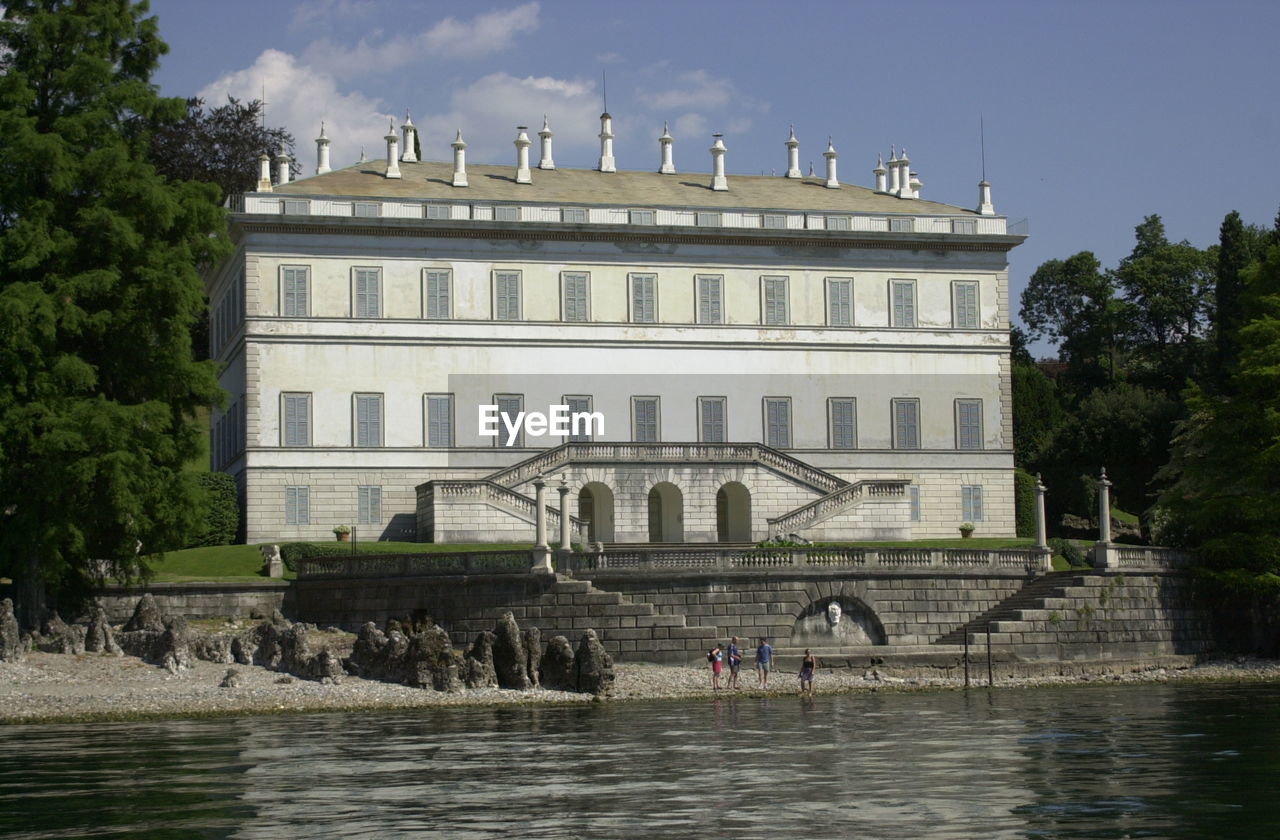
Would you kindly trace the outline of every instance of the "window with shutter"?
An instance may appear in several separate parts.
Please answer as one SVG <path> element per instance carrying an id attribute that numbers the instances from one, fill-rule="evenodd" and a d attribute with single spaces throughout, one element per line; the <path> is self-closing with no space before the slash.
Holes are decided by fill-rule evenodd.
<path id="1" fill-rule="evenodd" d="M 310 525 L 309 504 L 309 487 L 286 487 L 285 521 L 287 525 Z"/>
<path id="2" fill-rule="evenodd" d="M 355 318 L 381 318 L 381 269 L 355 269 Z"/>
<path id="3" fill-rule="evenodd" d="M 426 270 L 426 277 L 426 318 L 434 320 L 445 320 L 452 318 L 451 305 L 451 271 L 445 270 Z"/>
<path id="4" fill-rule="evenodd" d="M 656 275 L 650 274 L 631 274 L 630 278 L 631 284 L 631 313 L 633 322 L 642 323 L 656 323 Z"/>
<path id="5" fill-rule="evenodd" d="M 847 231 L 851 230 L 851 217 L 845 216 L 828 216 L 826 219 L 826 230 L 832 230 Z"/>
<path id="6" fill-rule="evenodd" d="M 659 401 L 657 397 L 632 397 L 633 417 L 633 439 L 637 442 L 657 442 L 659 438 L 658 411 Z"/>
<path id="7" fill-rule="evenodd" d="M 358 493 L 357 518 L 359 524 L 378 524 L 382 523 L 381 500 L 381 486 L 359 486 L 357 489 Z"/>
<path id="8" fill-rule="evenodd" d="M 787 276 L 764 276 L 762 280 L 764 291 L 764 324 L 769 325 L 786 325 L 789 321 L 787 290 Z"/>
<path id="9" fill-rule="evenodd" d="M 446 220 L 451 219 L 452 215 L 450 205 L 438 203 L 427 203 L 425 206 L 425 218 L 432 220 Z"/>
<path id="10" fill-rule="evenodd" d="M 521 273 L 517 271 L 511 272 L 495 272 L 494 289 L 494 316 L 496 320 L 521 320 Z"/>
<path id="11" fill-rule="evenodd" d="M 696 279 L 698 295 L 698 303 L 697 322 L 704 324 L 723 324 L 723 307 L 722 294 L 723 278 L 718 275 L 698 275 Z"/>
<path id="12" fill-rule="evenodd" d="M 854 398 L 832 398 L 829 403 L 830 409 L 830 446 L 835 449 L 856 449 L 856 404 Z"/>
<path id="13" fill-rule="evenodd" d="M 920 449 L 919 422 L 919 399 L 893 399 L 892 404 L 894 439 L 892 446 L 896 449 Z"/>
<path id="14" fill-rule="evenodd" d="M 651 225 L 655 224 L 655 214 L 653 210 L 631 210 L 629 214 L 630 223 L 636 225 Z"/>
<path id="15" fill-rule="evenodd" d="M 890 280 L 892 327 L 916 327 L 915 302 L 915 281 L 905 280 Z"/>
<path id="16" fill-rule="evenodd" d="M 309 313 L 309 267 L 289 267 L 282 267 L 282 316 L 287 317 L 307 317 Z"/>
<path id="17" fill-rule="evenodd" d="M 977 329 L 979 325 L 978 312 L 978 284 L 973 282 L 957 282 L 952 284 L 953 296 L 953 326 L 958 329 Z"/>
<path id="18" fill-rule="evenodd" d="M 381 204 L 377 202 L 354 202 L 353 216 L 363 218 L 375 218 L 381 216 Z"/>
<path id="19" fill-rule="evenodd" d="M 589 320 L 588 288 L 589 280 L 589 274 L 575 272 L 562 274 L 563 320 L 571 322 L 585 322 Z"/>
<path id="20" fill-rule="evenodd" d="M 787 216 L 778 214 L 765 214 L 763 217 L 763 227 L 766 229 L 785 229 L 787 226 Z"/>
<path id="21" fill-rule="evenodd" d="M 913 485 L 908 487 L 908 495 L 910 515 L 909 516 L 910 521 L 916 522 L 921 521 L 920 496 L 920 487 Z"/>
<path id="22" fill-rule="evenodd" d="M 956 401 L 956 445 L 958 449 L 983 449 L 982 430 L 982 401 L 977 399 L 962 399 Z"/>
<path id="23" fill-rule="evenodd" d="M 517 418 L 523 410 L 523 395 L 509 395 L 495 395 L 494 402 L 498 409 L 499 416 L 498 425 L 498 434 L 494 439 L 494 446 L 506 446 L 508 439 L 508 423 L 515 426 Z M 510 445 L 517 448 L 524 446 L 523 427 L 521 424 L 518 428 L 517 435 Z"/>
<path id="24" fill-rule="evenodd" d="M 521 217 L 520 206 L 498 206 L 494 208 L 494 217 L 496 221 L 504 221 L 508 222 L 519 221 Z"/>
<path id="25" fill-rule="evenodd" d="M 984 514 L 983 507 L 982 489 L 981 485 L 965 485 L 961 487 L 962 505 L 961 518 L 967 522 L 973 523 L 982 522 Z"/>
<path id="26" fill-rule="evenodd" d="M 565 396 L 563 404 L 567 406 L 571 417 L 577 413 L 591 413 L 591 396 Z M 582 423 L 577 434 L 573 433 L 572 425 L 570 425 L 570 434 L 566 440 L 570 441 L 585 442 L 591 440 L 590 423 Z"/>
<path id="27" fill-rule="evenodd" d="M 708 443 L 719 443 L 726 442 L 726 408 L 727 400 L 723 397 L 698 397 L 699 415 L 700 441 Z"/>
<path id="28" fill-rule="evenodd" d="M 832 326 L 852 326 L 852 280 L 844 278 L 828 278 L 828 323 Z"/>
<path id="29" fill-rule="evenodd" d="M 282 446 L 311 446 L 310 421 L 311 393 L 284 393 L 282 397 L 282 411 L 283 415 L 282 432 Z"/>
<path id="30" fill-rule="evenodd" d="M 787 448 L 791 446 L 790 398 L 764 398 L 766 429 L 766 445 L 777 448 Z"/>
<path id="31" fill-rule="evenodd" d="M 356 447 L 379 447 L 383 445 L 383 411 L 382 395 L 355 395 L 356 430 L 355 443 Z"/>
<path id="32" fill-rule="evenodd" d="M 587 210 L 584 208 L 562 208 L 562 221 L 566 223 L 572 223 L 583 224 L 587 222 Z"/>
<path id="33" fill-rule="evenodd" d="M 427 395 L 426 400 L 427 432 L 427 446 L 434 448 L 445 448 L 453 446 L 453 395 Z"/>

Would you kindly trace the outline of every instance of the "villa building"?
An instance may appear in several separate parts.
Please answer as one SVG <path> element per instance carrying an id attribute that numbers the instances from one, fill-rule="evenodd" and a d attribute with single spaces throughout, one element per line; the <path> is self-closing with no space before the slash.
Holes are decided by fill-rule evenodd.
<path id="1" fill-rule="evenodd" d="M 544 476 L 553 528 L 564 500 L 577 533 L 604 542 L 739 542 L 792 533 L 811 539 L 952 538 L 966 521 L 982 536 L 1012 536 L 1014 527 L 1007 252 L 1022 241 L 995 212 L 984 180 L 975 210 L 926 200 L 904 149 L 874 169 L 872 188 L 841 183 L 830 143 L 822 175 L 801 173 L 795 136 L 787 138 L 788 172 L 778 177 L 725 174 L 725 142 L 717 135 L 711 146 L 712 175 L 676 172 L 671 135 L 663 130 L 652 171 L 617 170 L 608 114 L 602 116 L 600 164 L 592 171 L 555 168 L 550 127 L 538 132 L 541 159 L 532 163 L 527 129 L 517 129 L 514 165 L 468 165 L 460 132 L 450 161 L 416 160 L 412 122 L 387 135 L 387 158 L 332 170 L 322 129 L 315 175 L 290 181 L 287 158 L 264 159 L 258 190 L 233 199 L 234 254 L 208 274 L 212 343 L 229 403 L 213 415 L 212 467 L 238 477 L 248 542 L 330 539 L 334 525 L 352 525 L 360 538 L 461 542 L 531 541 L 534 529 L 534 478 Z"/>

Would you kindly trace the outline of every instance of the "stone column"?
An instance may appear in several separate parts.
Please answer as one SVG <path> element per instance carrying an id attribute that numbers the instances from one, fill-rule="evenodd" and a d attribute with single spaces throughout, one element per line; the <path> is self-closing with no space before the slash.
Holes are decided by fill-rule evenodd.
<path id="1" fill-rule="evenodd" d="M 560 516 L 560 550 L 566 552 L 572 552 L 571 533 L 571 519 L 568 508 L 568 498 L 570 490 L 566 479 L 563 477 L 557 489 L 559 494 Z"/>
<path id="2" fill-rule="evenodd" d="M 590 532 L 589 528 L 590 524 L 590 520 L 580 520 L 580 527 L 579 540 L 580 544 L 586 548 L 590 546 L 590 542 L 589 538 Z"/>
<path id="3" fill-rule="evenodd" d="M 1098 481 L 1099 529 L 1099 539 L 1094 548 L 1094 567 L 1100 569 L 1112 568 L 1115 564 L 1114 549 L 1111 540 L 1110 515 L 1110 489 L 1113 483 L 1107 478 L 1104 467 L 1101 471 Z"/>
<path id="4" fill-rule="evenodd" d="M 1048 490 L 1043 484 L 1039 473 L 1037 473 L 1035 487 L 1036 549 L 1044 555 L 1043 571 L 1052 571 L 1052 553 L 1047 544 L 1047 528 L 1045 508 L 1045 496 Z"/>
<path id="5" fill-rule="evenodd" d="M 535 489 L 535 545 L 533 549 L 533 565 L 531 571 L 535 573 L 554 573 L 551 561 L 551 552 L 547 542 L 547 528 L 545 498 L 545 491 L 546 483 L 540 473 L 533 481 Z"/>

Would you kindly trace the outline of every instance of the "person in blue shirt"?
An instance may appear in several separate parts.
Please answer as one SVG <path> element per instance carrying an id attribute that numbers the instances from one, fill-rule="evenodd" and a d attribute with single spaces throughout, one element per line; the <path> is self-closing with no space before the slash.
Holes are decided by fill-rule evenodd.
<path id="1" fill-rule="evenodd" d="M 768 688 L 768 678 L 772 665 L 773 649 L 768 643 L 767 638 L 762 637 L 756 652 L 756 659 L 755 666 L 757 671 L 758 681 L 758 687 L 763 688 Z"/>
<path id="2" fill-rule="evenodd" d="M 739 689 L 739 675 L 742 658 L 742 654 L 738 644 L 739 640 L 735 635 L 731 640 L 728 650 L 728 657 L 730 673 L 728 687 L 734 689 Z"/>

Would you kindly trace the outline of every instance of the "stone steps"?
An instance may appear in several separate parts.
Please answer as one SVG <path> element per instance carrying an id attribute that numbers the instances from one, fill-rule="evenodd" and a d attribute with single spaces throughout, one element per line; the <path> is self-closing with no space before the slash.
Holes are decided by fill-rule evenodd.
<path id="1" fill-rule="evenodd" d="M 1045 609 L 1043 605 L 1046 598 L 1058 595 L 1063 588 L 1076 582 L 1080 578 L 1069 573 L 1050 573 L 1031 581 L 1015 594 L 962 625 L 939 637 L 932 643 L 940 645 L 963 645 L 967 634 L 972 645 L 975 636 L 985 636 L 986 627 L 993 622 L 1018 619 L 1022 610 Z"/>

